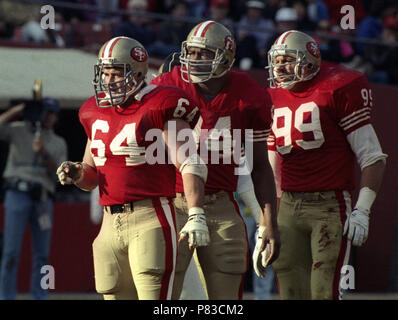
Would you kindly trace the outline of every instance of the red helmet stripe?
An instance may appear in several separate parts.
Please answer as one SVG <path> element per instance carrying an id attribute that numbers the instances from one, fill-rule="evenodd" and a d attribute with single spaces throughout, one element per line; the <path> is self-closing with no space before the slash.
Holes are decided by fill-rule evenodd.
<path id="1" fill-rule="evenodd" d="M 102 53 L 102 58 L 108 58 L 112 56 L 112 51 L 117 42 L 123 37 L 116 37 L 118 38 L 114 38 L 108 41 Z"/>
<path id="2" fill-rule="evenodd" d="M 291 34 L 293 31 L 290 31 L 286 33 L 282 39 L 280 43 L 280 44 L 284 44 L 285 39 L 286 41 L 287 36 Z"/>
<path id="3" fill-rule="evenodd" d="M 198 31 L 203 23 L 202 23 L 200 24 L 196 27 L 196 29 L 194 33 L 193 36 L 197 36 Z"/>
<path id="4" fill-rule="evenodd" d="M 205 35 L 205 34 L 211 25 L 215 23 L 214 21 L 207 21 L 205 22 L 204 22 L 199 25 L 198 26 L 195 32 L 194 31 L 194 36 L 204 37 Z"/>
<path id="5" fill-rule="evenodd" d="M 112 55 L 112 51 L 117 42 L 122 38 L 120 37 L 118 38 L 114 41 L 109 49 L 109 53 L 108 57 L 111 57 Z"/>

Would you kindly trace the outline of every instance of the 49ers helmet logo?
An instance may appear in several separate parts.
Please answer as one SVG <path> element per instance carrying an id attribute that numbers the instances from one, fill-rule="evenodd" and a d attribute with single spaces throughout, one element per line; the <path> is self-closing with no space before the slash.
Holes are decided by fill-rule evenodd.
<path id="1" fill-rule="evenodd" d="M 146 61 L 148 56 L 146 50 L 144 48 L 140 47 L 134 47 L 131 51 L 131 56 L 137 61 L 141 62 Z"/>
<path id="2" fill-rule="evenodd" d="M 308 42 L 306 45 L 306 47 L 310 54 L 318 58 L 320 57 L 320 50 L 318 46 L 315 42 Z"/>
<path id="3" fill-rule="evenodd" d="M 228 50 L 232 50 L 230 51 L 234 52 L 236 47 L 234 39 L 230 36 L 229 35 L 225 37 L 225 49 Z"/>

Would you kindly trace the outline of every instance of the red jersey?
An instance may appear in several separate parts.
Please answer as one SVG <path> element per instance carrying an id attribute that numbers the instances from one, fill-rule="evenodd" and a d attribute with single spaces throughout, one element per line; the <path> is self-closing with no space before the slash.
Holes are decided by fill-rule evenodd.
<path id="1" fill-rule="evenodd" d="M 236 191 L 238 176 L 234 173 L 237 166 L 236 158 L 233 159 L 233 153 L 241 155 L 242 144 L 245 140 L 245 135 L 252 141 L 257 142 L 266 141 L 269 134 L 272 121 L 271 114 L 271 101 L 268 92 L 249 77 L 246 73 L 229 71 L 226 76 L 226 82 L 222 90 L 210 100 L 203 95 L 196 85 L 182 80 L 180 73 L 180 66 L 175 66 L 171 72 L 164 73 L 153 79 L 150 83 L 165 85 L 174 85 L 183 89 L 191 95 L 199 107 L 201 116 L 194 131 L 200 136 L 199 151 L 200 155 L 207 164 L 208 168 L 208 176 L 205 188 L 206 195 L 222 190 L 229 191 Z M 219 135 L 227 130 L 232 137 L 236 133 L 242 139 L 232 138 L 236 143 L 233 148 L 226 147 L 226 135 Z M 177 170 L 177 177 L 176 192 L 183 192 L 182 180 L 179 172 Z M 214 161 L 214 151 L 216 151 L 220 161 Z M 245 132 L 244 129 L 251 129 L 251 132 Z M 204 148 L 208 150 L 203 152 Z"/>
<path id="2" fill-rule="evenodd" d="M 334 190 L 352 190 L 354 186 L 354 176 L 355 156 L 345 136 L 358 128 L 370 123 L 371 93 L 366 77 L 361 73 L 347 69 L 342 66 L 322 63 L 320 72 L 314 79 L 302 84 L 306 87 L 298 92 L 294 92 L 280 88 L 274 89 L 269 89 L 274 105 L 272 132 L 269 138 L 268 147 L 272 150 L 277 150 L 282 157 L 281 172 L 281 189 L 287 191 L 304 192 Z"/>
<path id="3" fill-rule="evenodd" d="M 164 125 L 168 120 L 180 118 L 185 120 L 193 126 L 199 117 L 198 109 L 186 93 L 176 87 L 159 87 L 152 85 L 147 85 L 135 96 L 136 100 L 126 108 L 122 109 L 114 107 L 102 108 L 97 106 L 95 97 L 89 98 L 79 110 L 79 117 L 87 135 L 91 140 L 91 154 L 94 160 L 98 173 L 100 196 L 100 204 L 105 206 L 130 202 L 155 197 L 175 197 L 175 167 L 168 160 L 164 145 L 160 142 Z M 156 142 L 156 146 L 163 146 L 163 148 L 154 148 Z"/>

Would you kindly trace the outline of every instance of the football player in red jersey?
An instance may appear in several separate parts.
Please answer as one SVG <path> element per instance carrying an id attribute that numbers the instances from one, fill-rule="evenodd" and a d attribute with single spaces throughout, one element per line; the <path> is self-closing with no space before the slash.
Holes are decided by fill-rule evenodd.
<path id="1" fill-rule="evenodd" d="M 209 241 L 208 229 L 203 208 L 204 196 L 204 184 L 207 174 L 206 165 L 199 161 L 192 129 L 199 115 L 191 98 L 181 88 L 147 85 L 144 80 L 148 69 L 148 57 L 145 48 L 136 40 L 125 37 L 116 37 L 105 43 L 99 52 L 94 81 L 95 95 L 87 100 L 79 110 L 79 117 L 88 137 L 83 162 L 77 163 L 66 161 L 58 169 L 57 173 L 61 184 L 72 183 L 84 190 L 91 190 L 99 185 L 100 203 L 105 208 L 101 230 L 93 243 L 93 249 L 96 289 L 106 299 L 171 299 L 176 261 L 178 240 L 175 219 L 175 210 L 171 199 L 175 196 L 175 168 L 181 172 L 191 218 L 185 226 L 190 247 L 207 245 Z M 189 155 L 179 149 L 183 147 L 195 151 Z M 173 164 L 164 157 L 166 150 Z M 162 151 L 162 140 L 166 144 Z"/>
<path id="2" fill-rule="evenodd" d="M 182 44 L 180 58 L 181 65 L 174 66 L 171 71 L 163 73 L 150 82 L 155 84 L 179 86 L 191 95 L 199 106 L 201 116 L 195 128 L 197 135 L 200 154 L 208 164 L 208 177 L 205 189 L 205 206 L 211 241 L 209 246 L 197 248 L 196 253 L 205 279 L 207 292 L 209 299 L 241 299 L 244 276 L 248 267 L 248 242 L 244 223 L 233 195 L 237 188 L 239 175 L 236 169 L 239 161 L 231 161 L 231 154 L 238 150 L 240 156 L 242 145 L 241 140 L 236 144 L 233 152 L 226 148 L 228 137 L 238 130 L 244 138 L 247 128 L 251 133 L 244 142 L 247 151 L 252 146 L 252 176 L 255 191 L 254 202 L 257 200 L 263 212 L 260 217 L 260 237 L 264 238 L 270 249 L 268 256 L 263 257 L 269 265 L 279 254 L 279 234 L 276 226 L 275 193 L 274 177 L 268 161 L 266 140 L 269 134 L 271 125 L 271 101 L 267 91 L 249 78 L 247 74 L 230 70 L 234 61 L 235 51 L 235 41 L 230 31 L 221 24 L 213 21 L 205 21 L 195 26 Z M 176 274 L 174 297 L 179 298 L 183 283 L 184 276 L 193 253 L 183 241 L 179 247 Z M 189 218 L 184 192 L 178 172 L 176 186 L 177 196 L 175 203 L 177 210 L 177 223 L 180 230 Z M 160 69 L 168 71 L 167 66 Z M 247 153 L 248 160 L 251 155 Z"/>
<path id="3" fill-rule="evenodd" d="M 278 226 L 281 238 L 281 250 L 280 255 L 273 265 L 277 275 L 281 299 L 334 299 L 341 298 L 339 287 L 341 268 L 348 264 L 351 243 L 356 247 L 364 244 L 368 236 L 370 210 L 380 186 L 385 166 L 386 155 L 382 151 L 377 137 L 370 120 L 371 109 L 373 105 L 372 92 L 364 74 L 339 66 L 321 62 L 319 47 L 314 39 L 302 32 L 292 30 L 281 34 L 268 53 L 270 90 L 274 106 L 272 131 L 269 140 L 270 159 L 274 156 L 281 157 L 280 169 L 281 187 L 282 192 L 278 214 Z M 353 210 L 350 193 L 354 188 L 354 172 L 355 160 L 361 167 L 360 193 Z"/>

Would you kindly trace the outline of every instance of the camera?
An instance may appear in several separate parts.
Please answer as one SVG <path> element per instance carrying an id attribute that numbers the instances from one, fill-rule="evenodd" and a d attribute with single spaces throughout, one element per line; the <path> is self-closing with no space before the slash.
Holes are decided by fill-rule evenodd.
<path id="1" fill-rule="evenodd" d="M 51 111 L 54 112 L 59 112 L 59 103 L 57 99 L 45 97 L 46 98 L 42 98 L 42 84 L 40 79 L 36 79 L 33 86 L 33 99 L 14 99 L 10 101 L 10 105 L 13 106 L 24 102 L 25 106 L 22 116 L 24 120 L 29 121 L 35 125 L 38 123 L 42 123 L 47 112 Z"/>
<path id="2" fill-rule="evenodd" d="M 23 103 L 25 104 L 25 108 L 23 109 L 22 116 L 23 120 L 25 120 L 34 123 L 38 122 L 42 122 L 44 120 L 45 110 L 42 100 L 35 101 L 37 100 L 22 99 L 13 99 L 11 100 L 10 101 L 10 107 Z"/>

